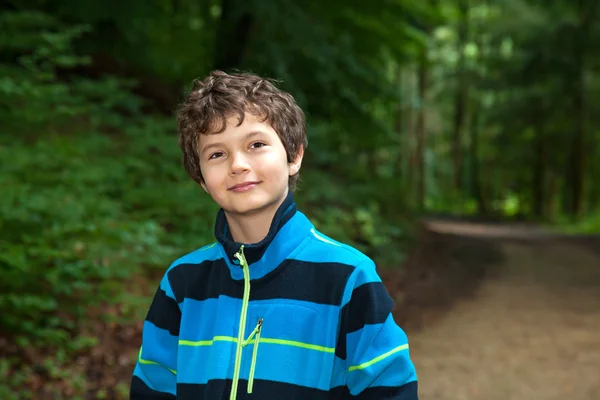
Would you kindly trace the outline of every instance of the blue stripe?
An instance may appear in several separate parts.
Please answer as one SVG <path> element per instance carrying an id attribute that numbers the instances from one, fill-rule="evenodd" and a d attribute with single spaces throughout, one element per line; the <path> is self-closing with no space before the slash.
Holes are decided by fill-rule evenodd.
<path id="1" fill-rule="evenodd" d="M 334 354 L 296 347 L 279 345 L 260 342 L 257 358 L 257 367 L 255 373 L 255 379 L 272 380 L 325 390 L 329 390 L 331 382 L 331 373 L 334 361 Z M 249 345 L 244 351 L 243 357 L 245 358 L 244 367 L 242 371 L 242 379 L 248 379 L 253 345 Z"/>
<path id="2" fill-rule="evenodd" d="M 289 299 L 254 300 L 249 302 L 248 315 L 245 337 L 249 337 L 259 317 L 264 319 L 262 334 L 265 337 L 298 341 L 325 347 L 334 347 L 336 341 L 337 325 L 331 323 L 339 317 L 339 307 Z M 225 296 L 221 296 L 217 299 L 209 299 L 201 301 L 186 299 L 183 304 L 184 314 L 199 316 L 195 318 L 184 318 L 180 330 L 180 339 L 191 341 L 211 340 L 215 336 L 228 336 L 237 337 L 237 329 L 242 300 Z M 214 321 L 214 324 L 202 323 L 198 321 Z"/>
<path id="3" fill-rule="evenodd" d="M 166 273 L 161 280 L 159 285 L 162 290 L 166 293 L 166 295 L 176 301 L 176 299 L 168 279 L 168 275 Z"/>
<path id="4" fill-rule="evenodd" d="M 303 342 L 309 344 L 333 348 L 336 342 L 337 332 L 337 324 L 331 323 L 337 320 L 339 312 L 339 307 L 294 300 L 275 299 L 271 300 L 250 301 L 248 312 L 249 321 L 246 334 L 247 337 L 254 327 L 258 318 L 263 318 L 262 337 Z"/>
<path id="5" fill-rule="evenodd" d="M 346 372 L 347 370 L 345 361 L 336 356 L 334 357 L 333 370 L 331 379 L 330 390 L 337 387 L 346 385 Z"/>
<path id="6" fill-rule="evenodd" d="M 380 277 L 377 272 L 375 265 L 373 261 L 369 259 L 365 262 L 357 267 L 356 271 L 354 272 L 350 279 L 350 284 L 347 285 L 344 293 L 342 306 L 346 305 L 350 300 L 352 296 L 352 292 L 357 288 L 369 283 L 375 283 L 382 282 Z"/>
<path id="7" fill-rule="evenodd" d="M 347 335 L 348 354 L 358 355 L 359 356 L 347 361 L 347 367 L 364 363 L 369 361 L 399 346 L 408 344 L 408 340 L 407 336 L 403 330 L 395 324 L 392 314 L 390 314 L 384 324 L 365 325 L 362 329 Z"/>
<path id="8" fill-rule="evenodd" d="M 376 267 L 373 261 L 369 259 L 364 262 L 358 267 L 359 271 L 354 282 L 354 288 L 359 287 L 367 283 L 377 282 L 381 282 L 381 279 L 377 272 Z"/>
<path id="9" fill-rule="evenodd" d="M 142 353 L 141 358 L 150 361 L 156 362 L 168 368 L 175 370 L 177 369 L 174 350 L 178 347 L 178 338 L 172 335 L 167 331 L 158 327 L 149 321 L 145 321 L 143 327 L 143 343 L 145 344 L 142 349 Z"/>
<path id="10" fill-rule="evenodd" d="M 368 362 L 400 346 L 408 344 L 408 340 L 404 331 L 399 327 L 395 323 L 391 314 L 390 316 L 375 336 L 372 336 L 376 330 L 374 325 L 369 325 L 359 331 L 353 333 L 348 335 L 348 341 L 352 341 L 360 350 L 349 348 L 348 354 L 359 354 L 361 357 L 346 361 L 348 368 Z M 416 375 L 414 367 L 409 357 L 409 350 L 405 349 L 397 352 L 365 368 L 348 372 L 348 385 L 353 393 L 355 387 L 362 387 L 365 380 L 365 375 L 370 376 L 374 379 L 380 375 L 388 368 L 393 370 L 400 382 L 403 383 L 416 379 Z M 386 379 L 392 379 L 384 376 L 378 386 L 384 386 Z M 361 332 L 365 337 L 364 341 L 358 336 Z M 367 339 L 370 343 L 367 349 Z"/>
<path id="11" fill-rule="evenodd" d="M 174 395 L 176 394 L 176 377 L 169 371 L 157 365 L 142 365 L 138 362 L 134 369 L 134 375 L 141 379 L 145 385 L 154 390 L 167 393 Z"/>
<path id="12" fill-rule="evenodd" d="M 257 355 L 257 367 L 255 371 L 255 379 L 269 380 L 316 388 L 323 390 L 329 390 L 331 383 L 330 376 L 335 359 L 334 354 L 297 347 L 270 343 L 266 341 L 261 341 Z M 235 354 L 236 342 L 215 341 L 212 346 L 181 346 L 185 353 L 180 356 L 181 372 L 177 375 L 180 383 L 204 384 L 213 379 L 231 379 L 233 375 L 233 361 Z M 250 370 L 254 342 L 243 348 L 240 379 L 248 379 Z M 203 360 L 199 364 L 197 360 Z M 300 364 L 303 368 L 297 368 Z"/>
<path id="13" fill-rule="evenodd" d="M 212 243 L 196 250 L 181 257 L 172 263 L 167 272 L 181 264 L 199 264 L 205 261 L 214 260 L 222 257 L 220 250 L 220 246 L 215 243 Z"/>
<path id="14" fill-rule="evenodd" d="M 347 334 L 346 340 L 347 346 L 347 356 L 354 356 L 353 359 L 347 359 L 346 364 L 347 368 L 354 365 L 367 361 L 380 355 L 381 354 L 376 354 L 371 358 L 372 352 L 373 339 L 374 340 L 384 324 L 375 324 L 371 325 L 366 325 L 360 330 Z"/>
<path id="15" fill-rule="evenodd" d="M 184 346 L 180 347 L 180 351 L 179 362 L 181 366 L 178 376 L 178 382 L 183 383 L 203 384 L 212 379 L 232 379 L 234 366 L 236 343 L 232 342 L 223 342 L 217 341 L 211 346 Z M 246 359 L 244 362 L 251 361 Z"/>
<path id="16" fill-rule="evenodd" d="M 417 380 L 416 372 L 409 357 L 408 350 L 400 353 L 393 363 L 376 378 L 370 386 L 371 387 L 396 387 L 401 386 L 409 382 Z"/>
<path id="17" fill-rule="evenodd" d="M 339 246 L 334 245 L 323 242 L 314 237 L 312 233 L 310 234 L 311 240 L 310 245 L 306 246 L 301 252 L 291 258 L 303 261 L 325 263 L 340 263 L 355 266 L 367 260 L 367 256 L 352 248 L 346 245 L 341 244 L 327 237 L 319 232 L 315 232 L 320 236 L 325 238 L 339 245 Z"/>
<path id="18" fill-rule="evenodd" d="M 221 296 L 218 298 L 212 298 L 200 301 L 188 298 L 183 301 L 183 315 L 196 317 L 190 318 L 191 317 L 183 318 L 180 330 L 180 339 L 193 341 L 206 340 L 210 340 L 215 336 L 233 336 L 237 337 L 237 327 L 239 323 L 239 319 L 242 301 L 237 299 L 226 296 Z"/>

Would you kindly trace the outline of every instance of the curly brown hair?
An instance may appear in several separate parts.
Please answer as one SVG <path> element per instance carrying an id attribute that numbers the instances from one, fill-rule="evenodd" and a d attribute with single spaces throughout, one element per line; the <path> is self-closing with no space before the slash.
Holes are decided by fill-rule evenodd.
<path id="1" fill-rule="evenodd" d="M 219 70 L 211 72 L 204 80 L 195 80 L 192 88 L 186 99 L 181 105 L 177 114 L 179 142 L 183 155 L 183 164 L 188 174 L 198 183 L 203 182 L 198 151 L 200 133 L 205 135 L 221 133 L 226 129 L 228 117 L 237 116 L 241 125 L 247 112 L 259 117 L 268 122 L 277 133 L 286 151 L 288 162 L 294 161 L 301 149 L 307 147 L 306 125 L 304 113 L 291 94 L 277 88 L 274 81 L 249 73 L 235 73 L 229 74 Z M 299 177 L 298 173 L 289 177 L 289 186 L 291 190 L 295 189 Z"/>

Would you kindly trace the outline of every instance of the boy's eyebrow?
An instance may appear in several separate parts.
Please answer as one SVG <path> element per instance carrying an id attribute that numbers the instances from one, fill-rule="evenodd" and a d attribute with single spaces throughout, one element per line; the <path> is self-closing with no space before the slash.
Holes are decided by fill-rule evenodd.
<path id="1" fill-rule="evenodd" d="M 260 130 L 255 130 L 247 133 L 243 136 L 243 140 L 247 140 L 255 136 L 262 134 L 266 133 L 265 132 Z M 214 142 L 216 143 L 207 144 L 207 145 L 203 147 L 202 152 L 203 153 L 212 148 L 218 147 L 222 147 L 224 143 L 218 142 Z"/>

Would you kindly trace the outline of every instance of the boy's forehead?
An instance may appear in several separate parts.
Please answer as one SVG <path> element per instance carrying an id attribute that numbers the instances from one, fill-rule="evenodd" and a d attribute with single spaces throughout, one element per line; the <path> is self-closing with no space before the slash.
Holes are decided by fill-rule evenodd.
<path id="1" fill-rule="evenodd" d="M 277 135 L 275 131 L 268 121 L 263 118 L 250 114 L 246 114 L 242 123 L 237 115 L 227 118 L 225 126 L 220 121 L 215 122 L 211 129 L 199 135 L 198 142 L 201 147 L 213 143 L 225 143 L 260 135 Z"/>
<path id="2" fill-rule="evenodd" d="M 269 132 L 273 130 L 273 128 L 268 120 L 264 117 L 248 113 L 246 113 L 243 117 L 236 114 L 225 117 L 215 118 L 209 122 L 208 129 L 200 136 L 212 137 L 223 134 L 242 134 L 251 131 L 262 131 Z"/>

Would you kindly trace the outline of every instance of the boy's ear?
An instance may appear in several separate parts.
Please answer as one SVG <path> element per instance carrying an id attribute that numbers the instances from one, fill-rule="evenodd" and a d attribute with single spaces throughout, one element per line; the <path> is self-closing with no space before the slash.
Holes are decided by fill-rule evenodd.
<path id="1" fill-rule="evenodd" d="M 290 164 L 289 162 L 289 176 L 293 176 L 297 174 L 299 172 L 301 165 L 304 153 L 304 146 L 301 145 L 299 148 L 298 153 L 295 158 Z"/>
<path id="2" fill-rule="evenodd" d="M 206 193 L 209 193 L 206 185 L 203 179 L 200 183 L 201 187 L 203 188 Z"/>

